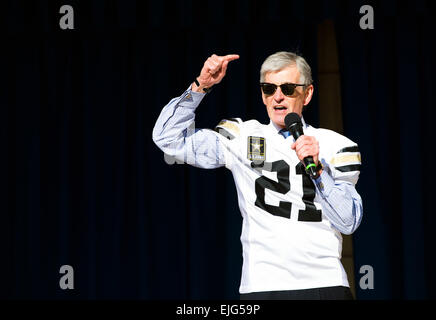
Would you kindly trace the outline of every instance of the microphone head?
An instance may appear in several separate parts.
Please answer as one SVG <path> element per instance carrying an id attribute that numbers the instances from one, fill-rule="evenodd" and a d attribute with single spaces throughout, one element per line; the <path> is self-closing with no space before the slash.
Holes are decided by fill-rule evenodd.
<path id="1" fill-rule="evenodd" d="M 286 128 L 289 130 L 289 128 L 293 125 L 297 124 L 301 124 L 301 120 L 300 116 L 296 113 L 293 112 L 286 115 L 284 120 Z"/>

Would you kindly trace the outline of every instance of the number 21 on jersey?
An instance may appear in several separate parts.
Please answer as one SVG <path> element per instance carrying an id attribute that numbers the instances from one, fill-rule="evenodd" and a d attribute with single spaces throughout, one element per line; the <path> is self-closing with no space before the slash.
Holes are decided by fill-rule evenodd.
<path id="1" fill-rule="evenodd" d="M 285 194 L 291 190 L 295 190 L 295 188 L 302 188 L 303 190 L 302 202 L 304 205 L 304 209 L 298 211 L 298 221 L 313 222 L 322 222 L 322 217 L 321 210 L 317 209 L 313 201 L 316 193 L 315 187 L 311 179 L 304 170 L 303 164 L 301 163 L 292 168 L 284 160 L 280 160 L 270 163 L 265 163 L 263 169 L 268 171 L 277 173 L 277 182 L 263 175 L 255 180 L 255 190 L 257 198 L 256 197 L 255 205 L 260 208 L 273 215 L 289 219 L 291 218 L 292 202 L 280 201 L 279 205 L 277 206 L 266 204 L 265 199 L 265 188 L 282 194 Z M 290 169 L 295 170 L 296 175 L 301 178 L 301 185 L 290 185 Z"/>

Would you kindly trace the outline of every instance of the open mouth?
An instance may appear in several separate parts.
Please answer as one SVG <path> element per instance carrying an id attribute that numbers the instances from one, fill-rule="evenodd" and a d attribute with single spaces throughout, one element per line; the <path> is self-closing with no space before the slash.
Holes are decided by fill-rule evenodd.
<path id="1" fill-rule="evenodd" d="M 287 110 L 287 108 L 283 106 L 278 106 L 274 107 L 274 110 Z"/>

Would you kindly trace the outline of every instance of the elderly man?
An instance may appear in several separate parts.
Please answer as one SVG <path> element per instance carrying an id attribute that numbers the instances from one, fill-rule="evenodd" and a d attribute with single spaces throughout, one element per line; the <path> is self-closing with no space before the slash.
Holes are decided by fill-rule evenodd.
<path id="1" fill-rule="evenodd" d="M 262 124 L 255 120 L 243 121 L 239 118 L 224 119 L 213 129 L 189 129 L 194 121 L 196 110 L 206 93 L 226 75 L 228 63 L 239 58 L 238 55 L 212 56 L 207 59 L 198 77 L 180 97 L 172 99 L 163 109 L 153 129 L 153 140 L 165 154 L 201 168 L 216 168 L 224 165 L 232 171 L 237 190 L 240 210 L 243 218 L 241 239 L 243 251 L 242 277 L 239 290 L 241 299 L 352 299 L 346 273 L 341 263 L 342 234 L 352 234 L 359 225 L 362 217 L 362 201 L 355 188 L 359 175 L 361 160 L 357 144 L 345 137 L 331 130 L 315 128 L 307 124 L 302 116 L 303 109 L 311 100 L 314 90 L 310 67 L 304 58 L 291 52 L 278 52 L 265 59 L 260 71 L 260 85 L 263 101 L 270 120 L 269 124 Z M 296 113 L 304 133 L 295 140 L 286 127 L 285 118 L 290 113 Z M 310 173 L 303 163 L 306 157 L 312 157 L 315 170 Z"/>

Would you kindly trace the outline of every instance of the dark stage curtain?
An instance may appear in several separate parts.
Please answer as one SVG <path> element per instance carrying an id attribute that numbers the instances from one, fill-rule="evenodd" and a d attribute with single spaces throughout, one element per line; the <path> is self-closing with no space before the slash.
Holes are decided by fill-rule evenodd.
<path id="1" fill-rule="evenodd" d="M 375 29 L 364 33 L 353 24 L 349 16 L 338 19 L 337 29 L 341 68 L 344 115 L 344 130 L 349 137 L 359 142 L 363 163 L 358 188 L 364 200 L 364 221 L 354 237 L 355 266 L 370 265 L 374 268 L 374 290 L 358 290 L 359 298 L 378 298 L 413 299 L 436 298 L 433 287 L 436 283 L 434 272 L 436 261 L 433 247 L 436 243 L 433 236 L 435 219 L 432 207 L 432 157 L 434 146 L 433 122 L 435 118 L 434 101 L 434 90 L 435 58 L 434 37 L 435 23 L 432 17 L 436 9 L 434 2 L 418 1 L 407 3 L 392 1 L 381 1 L 374 6 L 375 16 Z"/>
<path id="2" fill-rule="evenodd" d="M 406 7 L 396 1 L 364 2 L 321 1 L 317 3 L 296 1 L 68 1 L 74 9 L 74 30 L 60 30 L 59 25 L 61 1 L 6 1 L 1 4 L 0 23 L 2 39 L 0 89 L 0 252 L 0 297 L 15 299 L 237 299 L 242 259 L 240 241 L 241 220 L 232 176 L 226 169 L 204 170 L 176 164 L 169 165 L 151 139 L 151 131 L 162 108 L 171 98 L 181 95 L 199 73 L 205 59 L 212 54 L 237 53 L 242 57 L 229 66 L 227 77 L 203 100 L 196 117 L 196 127 L 213 127 L 224 117 L 255 118 L 264 123 L 268 121 L 258 86 L 260 65 L 268 55 L 280 50 L 296 51 L 304 55 L 312 67 L 316 88 L 317 80 L 317 26 L 326 18 L 334 21 L 338 40 L 342 87 L 344 134 L 359 143 L 363 161 L 358 190 L 363 197 L 364 219 L 353 238 L 357 284 L 361 265 L 372 265 L 375 275 L 374 290 L 363 290 L 356 286 L 357 298 L 366 299 L 435 297 L 430 288 L 435 284 L 432 228 L 434 220 L 431 199 L 432 160 L 433 78 L 435 67 L 432 35 L 434 2 L 417 0 Z M 375 30 L 360 30 L 359 7 L 371 3 L 375 12 Z M 74 267 L 74 290 L 61 290 L 59 269 L 63 264 Z M 319 125 L 317 91 L 304 118 L 315 127 Z"/>

